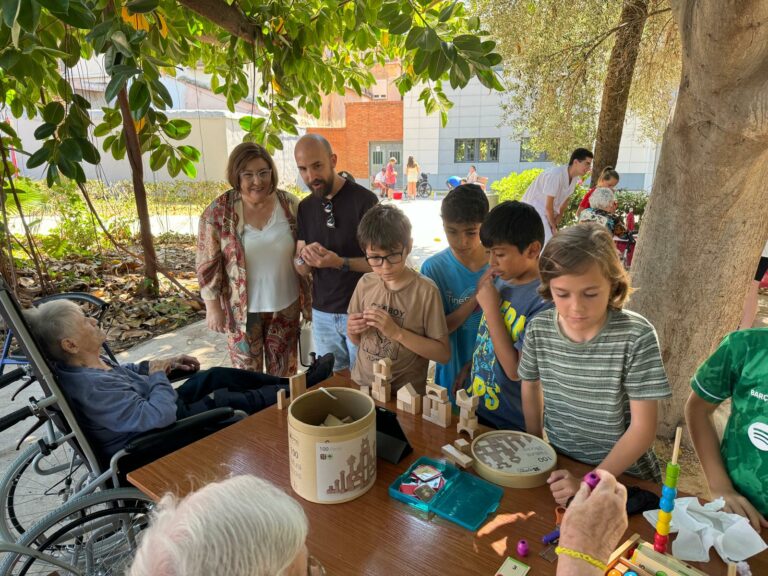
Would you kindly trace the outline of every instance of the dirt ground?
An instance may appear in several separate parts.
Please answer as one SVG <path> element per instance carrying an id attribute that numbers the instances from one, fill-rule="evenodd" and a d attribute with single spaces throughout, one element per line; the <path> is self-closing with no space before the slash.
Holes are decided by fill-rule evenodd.
<path id="1" fill-rule="evenodd" d="M 695 452 L 684 434 L 684 440 L 678 462 L 681 468 L 681 472 L 678 482 L 678 489 L 701 497 L 709 499 L 709 492 L 703 472 Z M 761 290 L 759 297 L 759 307 L 754 327 L 768 327 L 768 290 Z M 653 447 L 663 465 L 671 459 L 674 441 L 658 438 Z M 715 415 L 716 425 L 720 433 L 730 412 L 730 402 L 726 401 L 717 411 Z"/>

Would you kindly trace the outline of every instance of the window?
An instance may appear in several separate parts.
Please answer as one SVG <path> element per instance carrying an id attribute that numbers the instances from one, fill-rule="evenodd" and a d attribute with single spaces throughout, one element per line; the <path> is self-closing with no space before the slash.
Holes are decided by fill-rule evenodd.
<path id="1" fill-rule="evenodd" d="M 390 158 L 395 158 L 396 160 L 396 164 L 401 164 L 401 153 L 398 149 L 394 151 L 390 151 L 387 160 L 388 162 Z"/>
<path id="2" fill-rule="evenodd" d="M 522 138 L 520 142 L 520 162 L 548 162 L 549 158 L 547 152 L 535 153 L 530 147 L 530 138 Z"/>
<path id="3" fill-rule="evenodd" d="M 383 151 L 379 150 L 374 150 L 372 153 L 372 161 L 374 165 L 379 165 L 383 164 Z"/>
<path id="4" fill-rule="evenodd" d="M 499 148 L 499 138 L 482 138 L 480 139 L 456 139 L 455 144 L 454 163 L 490 162 L 498 162 Z"/>

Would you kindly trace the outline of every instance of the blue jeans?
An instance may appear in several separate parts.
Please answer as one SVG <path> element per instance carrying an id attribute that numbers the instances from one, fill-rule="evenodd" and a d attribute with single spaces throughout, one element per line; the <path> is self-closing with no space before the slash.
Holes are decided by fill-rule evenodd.
<path id="1" fill-rule="evenodd" d="M 335 356 L 334 371 L 340 371 L 354 366 L 357 352 L 357 348 L 347 336 L 347 314 L 338 314 L 323 312 L 313 308 L 312 313 L 312 331 L 314 347 L 318 357 L 330 352 Z"/>

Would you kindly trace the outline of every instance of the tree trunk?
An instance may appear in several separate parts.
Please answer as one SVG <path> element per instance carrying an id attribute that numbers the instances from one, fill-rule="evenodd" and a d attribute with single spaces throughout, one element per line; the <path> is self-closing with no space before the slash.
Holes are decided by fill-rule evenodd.
<path id="1" fill-rule="evenodd" d="M 624 0 L 619 26 L 609 60 L 604 85 L 595 145 L 591 185 L 596 186 L 600 174 L 605 166 L 616 166 L 631 85 L 644 28 L 648 13 L 648 0 Z"/>
<path id="2" fill-rule="evenodd" d="M 159 291 L 159 286 L 156 255 L 154 247 L 145 187 L 143 177 L 143 164 L 138 137 L 130 110 L 126 88 L 123 88 L 117 95 L 123 121 L 123 129 L 126 140 L 126 152 L 131 168 L 135 199 L 140 227 L 140 236 L 145 265 L 145 283 L 138 292 L 148 295 L 157 295 Z"/>
<path id="3" fill-rule="evenodd" d="M 673 397 L 663 405 L 659 433 L 668 437 L 683 419 L 683 407 L 695 369 L 710 354 L 724 335 L 737 328 L 747 287 L 755 271 L 768 231 L 768 208 L 766 190 L 768 168 L 768 3 L 763 0 L 678 0 L 673 3 L 682 41 L 682 75 L 674 116 L 665 133 L 653 192 L 643 222 L 632 274 L 637 290 L 630 303 L 631 308 L 646 316 L 657 329 Z"/>

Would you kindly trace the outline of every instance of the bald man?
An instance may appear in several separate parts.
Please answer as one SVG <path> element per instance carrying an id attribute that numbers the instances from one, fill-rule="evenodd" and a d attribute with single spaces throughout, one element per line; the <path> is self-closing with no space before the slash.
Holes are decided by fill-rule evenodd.
<path id="1" fill-rule="evenodd" d="M 298 228 L 295 266 L 301 275 L 312 274 L 313 281 L 312 294 L 312 322 L 314 347 L 319 356 L 333 352 L 336 371 L 352 369 L 357 351 L 356 346 L 347 337 L 347 310 L 353 292 L 360 277 L 371 270 L 357 241 L 357 227 L 364 213 L 379 202 L 376 195 L 367 189 L 338 175 L 336 169 L 337 157 L 326 139 L 316 134 L 307 134 L 297 142 L 294 152 L 297 167 L 304 182 L 312 193 L 299 203 L 297 219 Z"/>

